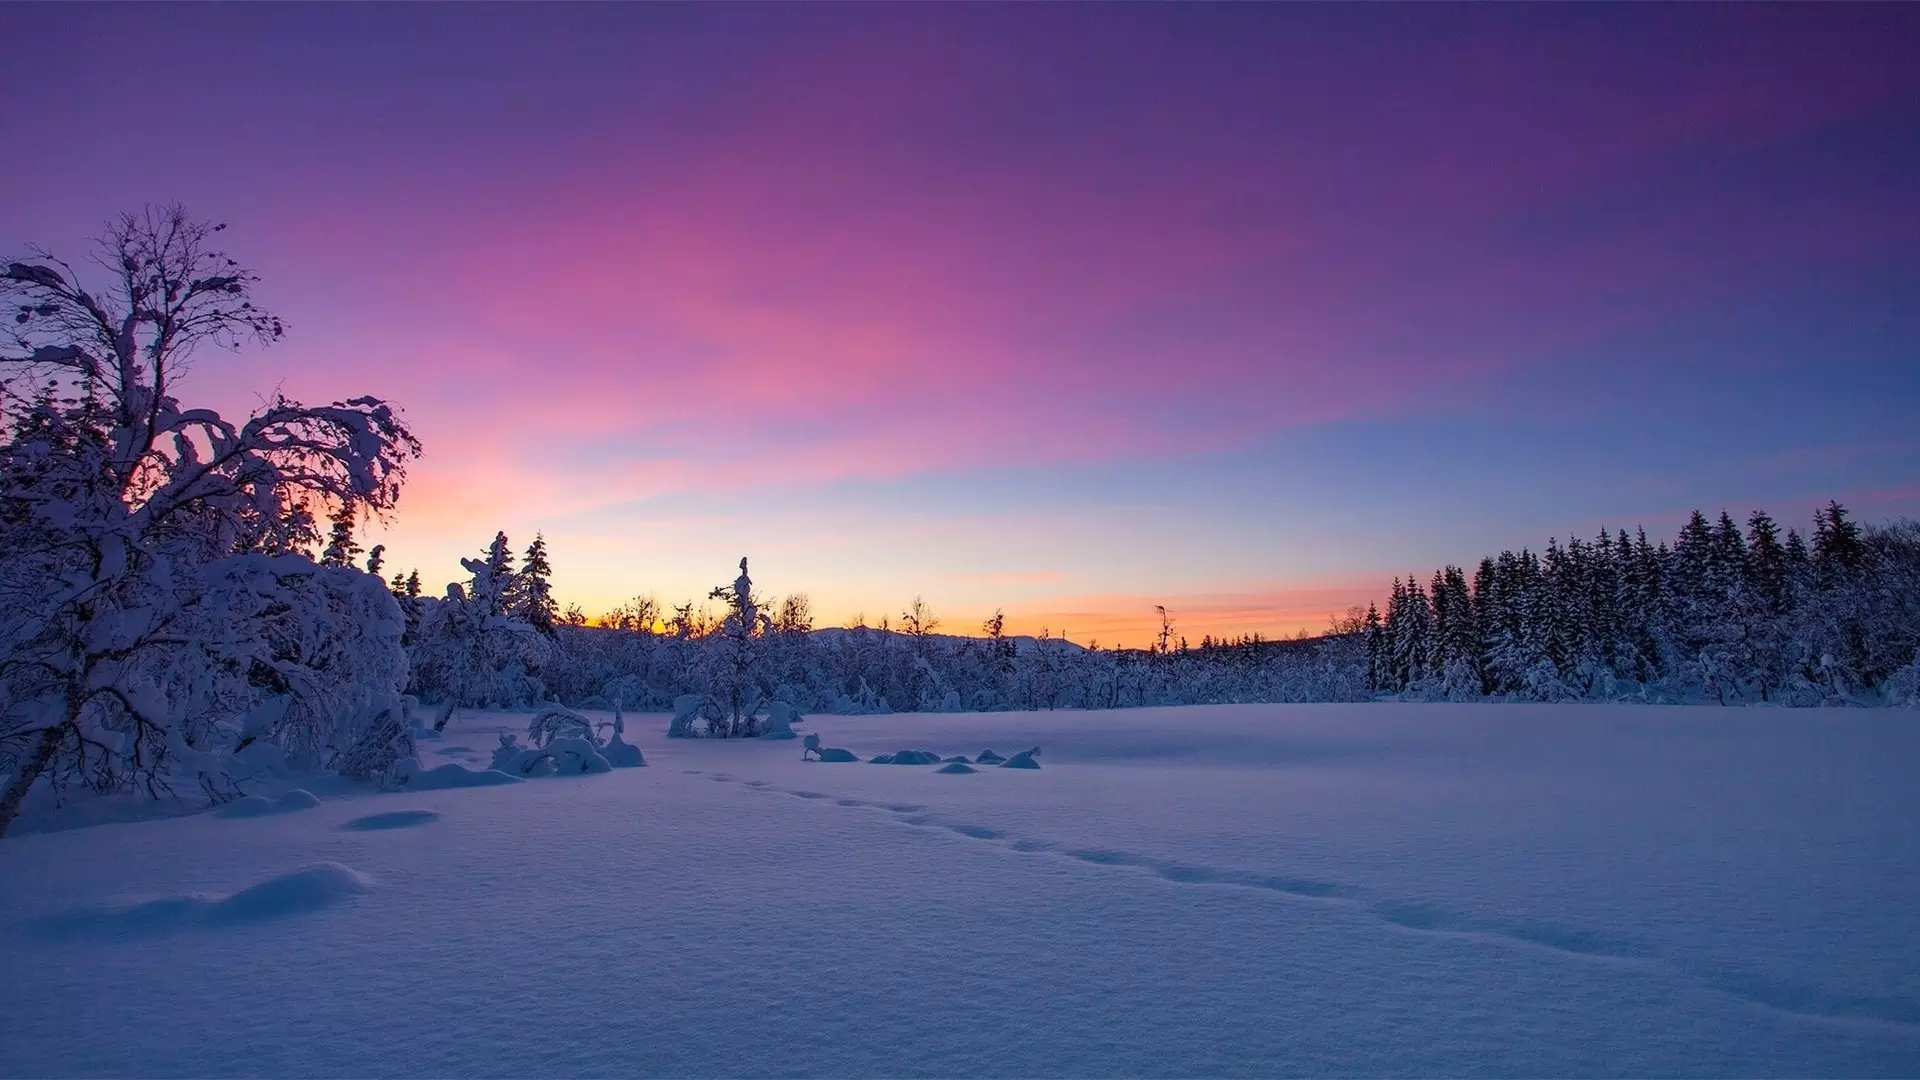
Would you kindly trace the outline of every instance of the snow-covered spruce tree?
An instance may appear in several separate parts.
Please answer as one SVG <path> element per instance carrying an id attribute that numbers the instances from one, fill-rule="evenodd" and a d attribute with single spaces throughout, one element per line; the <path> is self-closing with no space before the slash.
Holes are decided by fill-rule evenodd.
<path id="1" fill-rule="evenodd" d="M 538 631 L 551 634 L 558 615 L 558 607 L 553 597 L 551 585 L 551 568 L 543 534 L 538 533 L 525 552 L 512 597 L 512 614 Z"/>
<path id="2" fill-rule="evenodd" d="M 354 533 L 355 524 L 353 509 L 349 507 L 340 507 L 332 518 L 328 543 L 322 552 L 320 562 L 324 566 L 343 567 L 352 565 L 362 550 L 356 540 Z M 369 571 L 377 574 L 377 569 Z"/>
<path id="3" fill-rule="evenodd" d="M 238 425 L 175 400 L 173 386 L 198 347 L 271 343 L 283 335 L 283 324 L 251 299 L 258 277 L 214 246 L 221 225 L 196 221 L 176 206 L 120 216 L 97 242 L 93 259 L 107 279 L 90 287 L 72 265 L 40 249 L 0 265 L 0 299 L 14 319 L 0 347 L 0 767 L 0 834 L 37 781 L 84 784 L 97 790 L 166 790 L 177 766 L 206 785 L 217 783 L 218 757 L 247 739 L 281 738 L 301 716 L 328 735 L 313 740 L 340 754 L 340 732 L 397 703 L 398 612 L 386 590 L 359 589 L 359 570 L 321 568 L 300 553 L 313 536 L 309 504 L 378 512 L 392 506 L 419 445 L 388 404 L 366 397 L 314 408 L 280 397 Z M 343 617 L 361 619 L 371 656 L 342 656 Z"/>
<path id="4" fill-rule="evenodd" d="M 708 723 L 708 735 L 720 737 L 751 737 L 758 734 L 758 711 L 766 702 L 767 692 L 759 665 L 761 640 L 771 624 L 771 618 L 753 592 L 746 556 L 739 563 L 740 574 L 730 586 L 715 587 L 708 598 L 726 601 L 728 609 L 718 628 L 717 639 L 705 650 L 703 675 L 710 695 L 719 703 L 722 718 Z"/>
<path id="5" fill-rule="evenodd" d="M 443 599 L 420 598 L 411 605 L 418 615 L 408 638 L 412 693 L 427 701 L 452 702 L 460 706 L 516 706 L 544 700 L 548 691 L 541 678 L 557 652 L 552 641 L 514 613 L 509 590 L 515 588 L 519 576 L 499 569 L 506 548 L 504 535 L 497 535 L 484 558 L 462 558 L 461 565 L 471 576 L 466 584 L 448 584 Z"/>
<path id="6" fill-rule="evenodd" d="M 485 594 L 491 601 L 490 615 L 504 615 L 509 613 L 516 598 L 518 581 L 513 569 L 513 557 L 510 544 L 505 532 L 498 532 L 490 544 L 484 559 Z M 474 574 L 476 583 L 481 580 L 482 571 L 468 566 L 469 571 Z M 462 559 L 463 567 L 469 561 Z"/>

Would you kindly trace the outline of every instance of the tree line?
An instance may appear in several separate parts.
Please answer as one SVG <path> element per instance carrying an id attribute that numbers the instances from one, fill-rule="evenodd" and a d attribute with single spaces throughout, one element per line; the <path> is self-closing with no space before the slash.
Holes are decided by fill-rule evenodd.
<path id="1" fill-rule="evenodd" d="M 879 625 L 815 630 L 805 595 L 762 599 L 746 574 L 708 595 L 728 605 L 718 616 L 689 602 L 666 610 L 642 596 L 591 626 L 581 614 L 551 619 L 552 603 L 480 598 L 551 596 L 540 577 L 549 569 L 540 540 L 518 573 L 498 569 L 506 538 L 497 535 L 486 559 L 465 560 L 475 576 L 438 599 L 396 588 L 407 619 L 412 694 L 472 706 L 523 707 L 550 696 L 582 707 L 670 709 L 691 694 L 724 700 L 725 732 L 752 732 L 755 711 L 777 701 L 821 712 L 965 711 L 1372 699 L 1768 703 L 1786 705 L 1910 703 L 1920 700 L 1920 527 L 1906 522 L 1863 528 L 1835 501 L 1816 511 L 1810 541 L 1757 510 L 1743 529 L 1724 512 L 1716 524 L 1696 511 L 1672 543 L 1623 530 L 1484 558 L 1471 575 L 1457 565 L 1392 582 L 1387 607 L 1352 608 L 1317 639 L 1272 642 L 1253 635 L 1189 647 L 1163 606 L 1154 643 L 1142 650 L 1074 644 L 1051 634 L 1010 638 L 1000 612 L 965 637 L 940 634 L 940 622 L 920 599 Z"/>
<path id="2" fill-rule="evenodd" d="M 1416 578 L 1394 579 L 1385 615 L 1371 606 L 1364 617 L 1368 685 L 1376 691 L 1452 700 L 1513 696 L 1530 700 L 1603 699 L 1653 692 L 1670 699 L 1805 704 L 1865 702 L 1883 693 L 1908 697 L 1920 650 L 1920 527 L 1909 521 L 1863 529 L 1836 500 L 1816 512 L 1810 542 L 1757 509 L 1742 527 L 1725 511 L 1713 522 L 1696 509 L 1671 543 L 1651 543 L 1644 530 L 1601 532 L 1592 540 L 1549 541 L 1543 552 L 1507 551 L 1482 559 L 1471 575 L 1453 564 L 1434 572 L 1425 587 Z"/>
<path id="3" fill-rule="evenodd" d="M 918 598 L 876 627 L 817 628 L 805 594 L 761 597 L 742 558 L 737 577 L 707 594 L 720 609 L 637 598 L 592 625 L 578 607 L 558 605 L 544 536 L 516 555 L 503 532 L 461 566 L 465 577 L 430 595 L 417 571 L 385 578 L 384 549 L 359 545 L 357 526 L 392 509 L 420 445 L 391 403 L 364 395 L 315 406 L 277 396 L 240 422 L 179 401 L 175 391 L 196 350 L 272 344 L 286 327 L 253 299 L 258 277 L 219 248 L 221 227 L 169 206 L 120 216 L 95 244 L 90 272 L 37 248 L 0 263 L 0 301 L 11 320 L 0 335 L 0 835 L 32 791 L 200 795 L 223 801 L 268 778 L 316 770 L 393 784 L 417 769 L 418 704 L 434 703 L 442 725 L 458 706 L 558 706 L 672 711 L 674 733 L 751 737 L 770 713 L 1096 708 L 1235 702 L 1365 701 L 1373 698 L 1766 702 L 1784 704 L 1920 704 L 1920 525 L 1860 526 L 1835 502 L 1818 513 L 1809 542 L 1757 512 L 1745 525 L 1695 514 L 1671 545 L 1621 533 L 1485 558 L 1470 578 L 1459 566 L 1394 583 L 1386 610 L 1355 610 L 1316 640 L 1276 642 L 1250 637 L 1189 648 L 1165 609 L 1152 647 L 1129 650 L 1007 634 L 999 613 L 970 635 L 952 637 Z"/>

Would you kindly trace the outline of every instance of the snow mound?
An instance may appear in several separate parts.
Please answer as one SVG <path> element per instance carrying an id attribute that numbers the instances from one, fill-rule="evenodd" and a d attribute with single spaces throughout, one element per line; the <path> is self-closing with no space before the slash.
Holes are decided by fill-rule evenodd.
<path id="1" fill-rule="evenodd" d="M 215 816 L 222 818 L 246 818 L 294 812 L 317 807 L 320 801 L 311 793 L 303 789 L 295 788 L 284 793 L 276 799 L 258 795 L 247 796 L 221 807 L 215 811 Z"/>
<path id="2" fill-rule="evenodd" d="M 944 765 L 935 772 L 941 774 L 971 774 L 979 771 L 962 760 L 955 760 Z"/>
<path id="3" fill-rule="evenodd" d="M 1035 759 L 1041 751 L 1036 747 L 1016 754 L 1001 764 L 1001 768 L 1037 770 L 1041 767 Z"/>
<path id="4" fill-rule="evenodd" d="M 647 764 L 641 751 L 638 747 L 625 742 L 620 731 L 616 730 L 608 744 L 600 749 L 600 753 L 613 768 L 643 767 Z"/>
<path id="5" fill-rule="evenodd" d="M 246 888 L 213 904 L 204 921 L 217 925 L 237 923 L 319 910 L 369 890 L 373 884 L 372 878 L 336 862 L 321 862 Z"/>
<path id="6" fill-rule="evenodd" d="M 780 740 L 797 738 L 799 734 L 793 731 L 793 725 L 802 722 L 804 718 L 795 707 L 784 701 L 775 701 L 769 708 L 759 737 L 764 740 Z"/>
<path id="7" fill-rule="evenodd" d="M 366 815 L 346 822 L 344 827 L 351 830 L 364 831 L 384 830 L 415 827 L 437 820 L 441 815 L 436 811 L 425 809 L 406 809 Z"/>
<path id="8" fill-rule="evenodd" d="M 984 749 L 975 759 L 976 763 L 982 764 L 997 765 L 1004 763 L 1007 759 L 990 749 Z"/>
<path id="9" fill-rule="evenodd" d="M 302 914 L 325 909 L 371 889 L 375 881 L 362 873 L 335 862 L 320 862 L 261 882 L 226 896 L 193 893 L 130 904 L 80 906 L 40 922 L 44 935 L 57 938 L 117 938 L 161 935 L 198 928 L 216 928 Z"/>
<path id="10" fill-rule="evenodd" d="M 940 763 L 940 757 L 932 752 L 923 750 L 904 749 L 889 755 L 881 755 L 872 759 L 872 763 L 902 765 L 927 765 Z"/>
<path id="11" fill-rule="evenodd" d="M 426 791 L 491 786 L 518 782 L 518 777 L 493 769 L 475 770 L 456 763 L 448 763 L 429 770 L 412 772 L 403 777 L 401 782 L 406 789 L 412 791 Z"/>
<path id="12" fill-rule="evenodd" d="M 546 748 L 546 752 L 553 755 L 557 773 L 564 775 L 609 773 L 613 766 L 600 752 L 600 748 L 586 738 L 563 738 L 553 740 Z"/>

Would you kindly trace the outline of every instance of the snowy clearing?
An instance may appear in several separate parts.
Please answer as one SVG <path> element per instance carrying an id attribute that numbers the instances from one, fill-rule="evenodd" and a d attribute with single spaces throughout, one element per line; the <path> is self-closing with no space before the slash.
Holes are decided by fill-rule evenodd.
<path id="1" fill-rule="evenodd" d="M 1900 712 L 1585 706 L 1325 705 L 809 718 L 803 727 L 860 762 L 802 762 L 799 742 L 665 740 L 666 717 L 627 718 L 648 766 L 462 788 L 444 782 L 381 795 L 364 786 L 266 793 L 246 809 L 23 835 L 0 842 L 0 1073 L 13 1076 L 662 1075 L 1920 1075 L 1920 730 Z M 422 752 L 427 764 L 482 770 L 501 729 L 524 730 L 525 714 L 471 714 Z M 875 767 L 868 759 L 908 749 L 935 754 L 930 765 Z M 1037 770 L 982 763 L 1038 746 Z"/>

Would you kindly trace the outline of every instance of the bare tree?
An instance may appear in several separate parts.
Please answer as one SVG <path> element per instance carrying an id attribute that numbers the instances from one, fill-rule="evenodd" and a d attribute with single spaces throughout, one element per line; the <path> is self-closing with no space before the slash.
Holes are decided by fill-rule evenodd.
<path id="1" fill-rule="evenodd" d="M 809 596 L 804 593 L 795 593 L 784 598 L 773 618 L 772 629 L 777 633 L 785 635 L 804 634 L 813 630 L 814 619 Z"/>
<path id="2" fill-rule="evenodd" d="M 908 638 L 916 655 L 925 655 L 932 633 L 939 627 L 940 621 L 921 597 L 916 596 L 911 605 L 901 616 L 900 632 Z"/>

